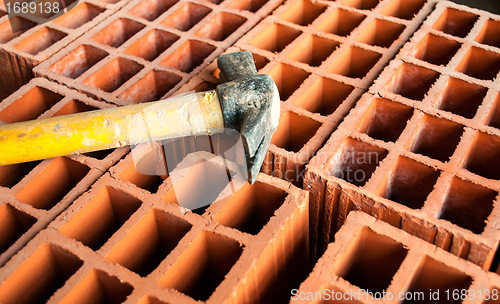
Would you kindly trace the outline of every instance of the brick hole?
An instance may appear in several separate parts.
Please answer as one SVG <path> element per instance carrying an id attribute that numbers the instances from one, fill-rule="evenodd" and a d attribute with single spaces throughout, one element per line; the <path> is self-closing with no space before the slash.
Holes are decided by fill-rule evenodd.
<path id="1" fill-rule="evenodd" d="M 167 304 L 169 303 L 163 302 L 154 297 L 150 296 L 147 296 L 143 298 L 137 303 L 140 304 Z"/>
<path id="2" fill-rule="evenodd" d="M 6 43 L 21 35 L 27 30 L 36 26 L 37 24 L 29 20 L 22 18 L 18 16 L 14 16 L 9 18 L 5 21 L 0 24 L 0 43 Z M 12 27 L 20 30 L 16 32 L 12 31 Z"/>
<path id="3" fill-rule="evenodd" d="M 291 7 L 282 14 L 279 17 L 283 20 L 297 24 L 301 25 L 306 26 L 310 24 L 320 15 L 326 10 L 327 6 L 319 4 L 314 3 L 310 0 L 297 0 Z"/>
<path id="4" fill-rule="evenodd" d="M 0 186 L 10 188 L 18 183 L 31 171 L 41 162 L 36 161 L 34 162 L 30 162 L 10 165 L 0 166 Z"/>
<path id="5" fill-rule="evenodd" d="M 195 35 L 208 38 L 217 41 L 222 41 L 229 37 L 232 34 L 248 20 L 243 17 L 238 15 L 225 12 L 220 12 L 208 21 L 199 29 L 195 33 Z"/>
<path id="6" fill-rule="evenodd" d="M 207 231 L 202 231 L 182 254 L 175 263 L 161 279 L 159 283 L 162 287 L 175 289 L 189 296 L 194 299 L 203 301 L 208 299 L 229 272 L 240 256 L 242 252 L 242 246 L 235 240 Z"/>
<path id="7" fill-rule="evenodd" d="M 278 88 L 281 100 L 284 101 L 288 99 L 302 84 L 309 75 L 309 73 L 301 69 L 288 65 L 279 63 L 269 72 L 269 76 L 271 76 L 275 82 Z"/>
<path id="8" fill-rule="evenodd" d="M 78 28 L 92 20 L 105 10 L 94 5 L 87 3 L 80 3 L 75 7 L 53 21 L 53 23 L 66 28 L 73 29 Z"/>
<path id="9" fill-rule="evenodd" d="M 404 25 L 385 20 L 380 19 L 376 19 L 369 24 L 359 35 L 357 38 L 357 41 L 367 44 L 388 48 L 396 41 L 404 30 L 405 26 Z"/>
<path id="10" fill-rule="evenodd" d="M 465 164 L 465 168 L 470 171 L 486 178 L 500 180 L 500 138 L 495 136 L 480 132 L 478 132 L 475 139 L 466 161 Z"/>
<path id="11" fill-rule="evenodd" d="M 409 150 L 415 153 L 421 154 L 445 162 L 449 160 L 456 148 L 464 131 L 462 126 L 450 121 L 426 115 L 420 122 L 416 131 Z"/>
<path id="12" fill-rule="evenodd" d="M 360 123 L 359 132 L 364 133 L 375 139 L 394 142 L 398 139 L 413 114 L 412 108 L 401 104 L 384 99 L 375 99 L 370 105 L 368 109 L 362 117 Z"/>
<path id="13" fill-rule="evenodd" d="M 438 104 L 438 108 L 470 119 L 474 117 L 487 92 L 487 88 L 458 79 L 454 78 L 450 78 L 447 82 L 445 88 L 439 95 L 437 99 Z"/>
<path id="14" fill-rule="evenodd" d="M 6 15 L 7 15 L 7 13 L 1 9 L 0 10 L 0 18 Z"/>
<path id="15" fill-rule="evenodd" d="M 458 178 L 454 177 L 451 182 L 447 192 L 445 200 L 439 218 L 447 220 L 461 227 L 469 230 L 477 234 L 482 233 L 486 225 L 486 221 L 493 208 L 494 201 L 498 193 L 494 191 Z"/>
<path id="16" fill-rule="evenodd" d="M 131 216 L 141 205 L 141 201 L 137 198 L 123 191 L 110 187 L 105 187 L 92 198 L 83 209 L 73 216 L 64 226 L 60 228 L 60 232 L 68 237 L 75 239 L 95 250 L 99 249 Z"/>
<path id="17" fill-rule="evenodd" d="M 481 303 L 483 304 L 500 304 L 500 298 L 496 297 L 495 299 L 493 298 L 489 299 L 491 300 L 487 300 L 483 302 Z M 498 288 L 490 288 L 490 295 L 497 294 L 495 295 L 500 295 L 500 289 Z"/>
<path id="18" fill-rule="evenodd" d="M 289 44 L 300 35 L 301 31 L 289 27 L 284 25 L 278 24 L 272 24 L 265 29 L 253 38 L 250 42 L 252 46 L 272 52 L 279 53 Z"/>
<path id="19" fill-rule="evenodd" d="M 114 149 L 105 149 L 107 150 L 102 150 L 85 153 L 82 155 L 93 158 L 100 160 L 103 160 L 113 152 L 116 150 Z"/>
<path id="20" fill-rule="evenodd" d="M 374 8 L 379 4 L 380 0 L 344 0 L 342 3 L 345 5 L 353 7 L 358 9 L 367 10 L 371 10 Z"/>
<path id="21" fill-rule="evenodd" d="M 246 184 L 227 201 L 215 218 L 217 222 L 223 225 L 234 228 L 247 233 L 255 235 L 258 234 L 284 202 L 287 195 L 285 191 L 257 181 L 254 185 Z"/>
<path id="22" fill-rule="evenodd" d="M 168 32 L 156 29 L 153 29 L 139 39 L 129 47 L 125 51 L 126 54 L 130 54 L 139 57 L 146 59 L 144 60 L 152 61 L 156 58 L 171 46 L 179 39 L 179 36 Z"/>
<path id="23" fill-rule="evenodd" d="M 27 92 L 7 107 L 0 111 L 0 121 L 7 123 L 13 123 L 31 120 L 35 119 L 55 105 L 58 102 L 63 99 L 64 96 L 42 87 L 34 87 Z"/>
<path id="24" fill-rule="evenodd" d="M 183 72 L 188 73 L 192 72 L 196 67 L 200 66 L 209 55 L 214 51 L 215 51 L 216 47 L 198 40 L 189 40 L 184 43 L 177 49 L 171 54 L 164 59 L 161 63 L 162 65 L 174 68 Z"/>
<path id="25" fill-rule="evenodd" d="M 131 60 L 119 57 L 112 60 L 105 65 L 96 72 L 83 81 L 83 84 L 100 89 L 106 92 L 112 92 L 116 90 L 141 70 L 143 66 Z"/>
<path id="26" fill-rule="evenodd" d="M 68 251 L 56 245 L 46 243 L 41 245 L 38 249 L 7 278 L 0 287 L 0 302 L 6 304 L 11 304 L 45 303 L 56 291 L 62 287 L 65 283 L 83 264 L 80 259 Z"/>
<path id="27" fill-rule="evenodd" d="M 319 30 L 328 33 L 330 33 L 341 36 L 346 36 L 350 35 L 353 30 L 358 27 L 361 23 L 366 17 L 366 15 L 360 13 L 347 10 L 339 8 L 335 8 L 332 13 L 328 14 L 328 18 L 326 18 L 320 23 L 315 27 Z"/>
<path id="28" fill-rule="evenodd" d="M 402 19 L 410 20 L 414 18 L 422 8 L 426 2 L 425 0 L 392 0 L 381 12 L 382 14 L 388 16 L 393 16 Z"/>
<path id="29" fill-rule="evenodd" d="M 75 79 L 89 69 L 108 55 L 105 51 L 89 45 L 81 45 L 67 55 L 51 66 L 49 69 L 54 72 L 69 78 Z"/>
<path id="30" fill-rule="evenodd" d="M 119 176 L 118 178 L 122 180 L 130 182 L 143 189 L 155 194 L 159 187 L 163 183 L 164 179 L 160 176 L 156 175 L 148 175 L 140 173 L 136 168 L 135 163 L 131 163 Z"/>
<path id="31" fill-rule="evenodd" d="M 191 228 L 191 224 L 182 219 L 159 210 L 153 209 L 148 212 L 127 234 L 111 251 L 105 259 L 113 263 L 118 263 L 132 271 L 144 277 L 150 274 L 170 253 L 177 245 L 184 236 Z"/>
<path id="32" fill-rule="evenodd" d="M 132 292 L 133 288 L 131 285 L 122 281 L 118 278 L 110 275 L 101 270 L 96 269 L 92 269 L 80 282 L 76 284 L 66 296 L 61 300 L 60 304 L 86 303 L 105 304 L 116 304 L 123 303 Z"/>
<path id="33" fill-rule="evenodd" d="M 382 56 L 382 54 L 372 51 L 353 46 L 350 46 L 348 49 L 343 51 L 339 56 L 328 68 L 328 72 L 341 75 L 352 78 L 357 78 L 361 79 L 365 77 L 368 72 L 372 69 Z"/>
<path id="34" fill-rule="evenodd" d="M 193 88 L 193 91 L 198 92 L 200 92 L 212 90 L 216 89 L 216 84 L 209 82 L 204 81 L 200 83 Z"/>
<path id="35" fill-rule="evenodd" d="M 200 5 L 189 2 L 185 2 L 180 8 L 176 10 L 171 14 L 169 14 L 165 20 L 160 23 L 164 25 L 170 27 L 175 28 L 182 31 L 187 31 L 199 22 L 212 11 L 210 8 Z"/>
<path id="36" fill-rule="evenodd" d="M 474 14 L 467 12 L 451 8 L 447 8 L 434 24 L 433 27 L 435 29 L 451 35 L 463 38 L 468 34 L 473 27 L 478 18 L 478 16 Z"/>
<path id="37" fill-rule="evenodd" d="M 500 129 L 500 94 L 498 94 L 494 104 L 487 124 L 490 126 Z"/>
<path id="38" fill-rule="evenodd" d="M 43 27 L 38 30 L 27 37 L 17 44 L 13 46 L 14 48 L 25 52 L 30 54 L 35 55 L 50 47 L 60 40 L 67 36 L 67 34 L 57 30 L 46 27 Z"/>
<path id="39" fill-rule="evenodd" d="M 388 179 L 385 185 L 381 196 L 406 206 L 413 209 L 418 209 L 422 208 L 427 197 L 433 189 L 439 175 L 439 172 L 430 167 L 405 157 L 399 157 L 391 170 L 388 174 Z"/>
<path id="40" fill-rule="evenodd" d="M 489 19 L 486 23 L 476 39 L 477 42 L 495 47 L 500 48 L 500 35 L 497 34 L 500 32 L 500 20 L 497 20 Z"/>
<path id="41" fill-rule="evenodd" d="M 456 70 L 463 73 L 475 78 L 485 80 L 494 80 L 497 76 L 500 70 L 500 54 L 491 52 L 486 50 L 475 47 L 471 47 L 458 66 Z"/>
<path id="42" fill-rule="evenodd" d="M 99 43 L 108 45 L 112 47 L 116 48 L 120 46 L 129 39 L 145 27 L 145 25 L 141 23 L 125 18 L 121 18 L 114 21 L 96 34 L 91 38 L 95 41 Z"/>
<path id="43" fill-rule="evenodd" d="M 147 20 L 152 21 L 157 18 L 161 15 L 176 3 L 177 3 L 177 0 L 144 0 L 138 5 L 133 8 L 129 11 L 129 14 L 143 18 Z"/>
<path id="44" fill-rule="evenodd" d="M 154 70 L 149 72 L 141 79 L 134 84 L 128 89 L 118 96 L 119 98 L 131 103 L 140 103 L 158 100 L 160 99 L 177 85 L 182 80 L 182 76 L 165 71 Z"/>
<path id="45" fill-rule="evenodd" d="M 500 244 L 499 242 L 494 256 L 489 270 L 490 272 L 494 272 L 498 274 L 500 274 Z M 500 295 L 500 291 L 498 294 Z"/>
<path id="46" fill-rule="evenodd" d="M 293 152 L 299 152 L 316 133 L 322 124 L 319 122 L 310 118 L 289 111 L 281 116 L 278 128 L 274 134 L 271 143 L 285 150 Z"/>
<path id="47" fill-rule="evenodd" d="M 314 35 L 308 35 L 297 48 L 292 51 L 288 57 L 293 60 L 305 63 L 311 66 L 320 66 L 325 59 L 329 57 L 334 50 L 337 49 L 340 44 L 339 42 L 331 40 Z"/>
<path id="48" fill-rule="evenodd" d="M 92 106 L 91 106 L 80 101 L 76 100 L 72 100 L 68 102 L 55 113 L 54 113 L 53 117 L 66 115 L 84 112 L 97 110 L 99 108 Z"/>
<path id="49" fill-rule="evenodd" d="M 429 290 L 439 293 L 439 299 L 447 299 L 445 291 L 468 289 L 472 281 L 472 278 L 458 270 L 450 267 L 439 262 L 430 257 L 426 256 L 414 276 L 407 292 L 410 294 L 415 294 L 420 293 L 424 295 L 423 301 L 411 301 L 407 300 L 403 302 L 404 304 L 412 303 L 433 302 L 429 297 Z M 462 303 L 462 300 L 454 300 L 451 296 L 446 303 Z"/>
<path id="50" fill-rule="evenodd" d="M 32 216 L 17 209 L 8 204 L 2 204 L 0 207 L 0 234 L 3 236 L 0 240 L 0 253 L 4 252 L 12 245 L 25 233 L 30 229 L 37 220 L 37 219 Z"/>
<path id="51" fill-rule="evenodd" d="M 228 7 L 231 8 L 239 10 L 245 10 L 256 13 L 263 5 L 267 3 L 267 1 L 265 0 L 233 0 L 229 2 Z"/>
<path id="52" fill-rule="evenodd" d="M 202 0 L 204 1 L 208 1 L 206 2 L 212 3 L 216 5 L 222 4 L 221 3 L 225 0 Z"/>
<path id="53" fill-rule="evenodd" d="M 425 96 L 438 77 L 439 73 L 422 67 L 407 63 L 403 63 L 401 67 L 399 67 L 394 75 L 390 80 L 385 87 L 388 90 L 394 93 L 413 100 L 422 100 Z"/>
<path id="54" fill-rule="evenodd" d="M 313 113 L 318 113 L 324 116 L 327 116 L 335 112 L 335 111 L 348 97 L 354 89 L 353 86 L 341 83 L 331 79 L 325 78 L 320 78 L 313 83 L 304 93 L 300 95 L 293 104 Z"/>
<path id="55" fill-rule="evenodd" d="M 432 34 L 427 34 L 417 46 L 413 54 L 416 58 L 433 64 L 438 65 L 446 66 L 459 49 L 461 45 L 459 42 L 452 40 L 439 36 Z"/>
<path id="56" fill-rule="evenodd" d="M 252 54 L 257 70 L 259 70 L 266 66 L 270 61 L 265 57 L 257 54 L 253 54 L 252 52 Z"/>
<path id="57" fill-rule="evenodd" d="M 388 152 L 387 150 L 351 138 L 347 138 L 337 152 L 333 155 L 325 166 L 326 174 L 337 177 L 357 186 L 364 186 L 378 166 L 381 161 L 387 156 Z"/>
<path id="58" fill-rule="evenodd" d="M 59 157 L 52 160 L 49 165 L 27 184 L 16 194 L 16 198 L 20 201 L 31 205 L 36 208 L 41 209 L 48 210 L 52 208 L 72 190 L 87 174 L 91 170 L 88 166 L 65 157 Z"/>
<path id="59" fill-rule="evenodd" d="M 381 292 L 387 288 L 390 284 L 394 276 L 409 251 L 403 245 L 388 237 L 379 234 L 367 227 L 363 227 L 359 232 L 352 244 L 351 243 L 340 263 L 338 263 L 334 270 L 336 274 L 353 284 L 363 289 L 373 292 Z"/>

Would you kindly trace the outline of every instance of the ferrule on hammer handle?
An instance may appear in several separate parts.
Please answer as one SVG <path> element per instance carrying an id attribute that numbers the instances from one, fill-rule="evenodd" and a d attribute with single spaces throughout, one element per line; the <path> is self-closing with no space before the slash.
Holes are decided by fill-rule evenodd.
<path id="1" fill-rule="evenodd" d="M 55 157 L 89 152 L 138 144 L 146 142 L 183 136 L 212 134 L 224 128 L 224 120 L 216 90 L 191 94 L 148 103 L 106 109 L 50 118 L 4 125 L 0 126 L 0 165 L 6 165 L 38 160 Z"/>

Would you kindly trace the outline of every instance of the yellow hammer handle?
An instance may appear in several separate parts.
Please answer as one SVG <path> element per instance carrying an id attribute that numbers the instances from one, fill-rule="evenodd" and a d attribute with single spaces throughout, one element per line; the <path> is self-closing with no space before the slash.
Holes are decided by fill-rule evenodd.
<path id="1" fill-rule="evenodd" d="M 142 143 L 150 141 L 192 135 L 210 134 L 224 128 L 224 123 L 219 101 L 216 91 L 209 91 L 176 97 L 154 102 L 113 108 L 31 121 L 16 123 L 0 126 L 0 165 L 6 165 L 55 157 L 88 152 Z"/>

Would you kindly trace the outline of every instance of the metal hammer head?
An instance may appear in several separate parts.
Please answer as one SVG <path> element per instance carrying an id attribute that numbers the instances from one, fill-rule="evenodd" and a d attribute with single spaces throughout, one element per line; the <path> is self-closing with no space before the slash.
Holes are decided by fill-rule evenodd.
<path id="1" fill-rule="evenodd" d="M 218 59 L 218 66 L 220 70 L 220 79 L 225 82 L 216 87 L 218 93 L 226 127 L 238 130 L 242 136 L 247 164 L 248 180 L 250 184 L 254 183 L 259 172 L 273 134 L 279 124 L 280 108 L 280 99 L 278 90 L 272 78 L 267 75 L 258 74 L 251 53 L 245 51 L 221 55 Z"/>

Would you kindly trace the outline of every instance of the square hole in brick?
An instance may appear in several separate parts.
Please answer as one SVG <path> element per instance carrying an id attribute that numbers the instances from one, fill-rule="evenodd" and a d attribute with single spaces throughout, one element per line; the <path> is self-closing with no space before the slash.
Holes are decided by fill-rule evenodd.
<path id="1" fill-rule="evenodd" d="M 90 170 L 88 166 L 65 157 L 60 157 L 52 160 L 49 165 L 27 184 L 17 192 L 16 197 L 19 201 L 29 204 L 36 208 L 41 209 L 48 210 L 55 206 L 60 201 L 85 177 Z"/>
<path id="2" fill-rule="evenodd" d="M 409 148 L 410 151 L 430 157 L 444 162 L 448 161 L 454 152 L 458 144 L 463 133 L 463 127 L 460 125 L 451 121 L 426 115 L 419 123 L 415 132 Z"/>
<path id="3" fill-rule="evenodd" d="M 356 28 L 357 28 L 366 17 L 366 15 L 357 12 L 339 8 L 335 8 L 332 12 L 328 13 L 327 17 L 322 20 L 316 27 L 319 30 L 327 33 L 331 33 L 340 36 L 347 36 Z"/>
<path id="4" fill-rule="evenodd" d="M 179 2 L 176 0 L 146 0 L 142 1 L 128 12 L 129 14 L 143 18 L 147 20 L 152 21 L 156 19 L 176 3 Z"/>
<path id="5" fill-rule="evenodd" d="M 344 84 L 334 80 L 326 78 L 318 78 L 312 85 L 308 87 L 304 93 L 299 96 L 293 104 L 313 113 L 318 113 L 324 116 L 327 116 L 335 112 L 335 111 L 348 97 L 354 89 L 354 87 L 350 85 Z"/>
<path id="6" fill-rule="evenodd" d="M 308 35 L 287 57 L 293 60 L 305 63 L 311 66 L 320 66 L 322 63 L 340 44 L 339 42 L 331 40 L 314 35 Z"/>
<path id="7" fill-rule="evenodd" d="M 32 55 L 36 55 L 50 47 L 68 35 L 63 32 L 51 28 L 43 27 L 31 34 L 29 36 L 13 46 L 14 48 Z"/>
<path id="8" fill-rule="evenodd" d="M 373 292 L 381 292 L 389 286 L 396 272 L 407 255 L 408 251 L 403 245 L 388 237 L 377 233 L 367 227 L 364 227 L 358 231 L 356 237 L 341 258 L 343 262 L 337 264 L 334 270 L 336 274 L 353 284 L 363 289 Z M 375 276 L 378 279 L 374 280 Z"/>
<path id="9" fill-rule="evenodd" d="M 356 40 L 360 42 L 368 44 L 387 48 L 391 46 L 393 42 L 397 40 L 405 28 L 405 25 L 396 23 L 390 21 L 379 19 L 375 19 L 359 34 Z"/>
<path id="10" fill-rule="evenodd" d="M 21 17 L 17 16 L 12 17 L 7 19 L 3 19 L 6 20 L 0 24 L 0 43 L 6 43 L 21 35 L 25 31 L 36 26 L 36 23 Z M 12 31 L 13 28 L 18 29 L 18 31 Z"/>
<path id="11" fill-rule="evenodd" d="M 148 275 L 158 267 L 158 266 L 177 245 L 184 236 L 191 228 L 191 224 L 180 218 L 157 209 L 153 209 L 148 212 L 106 256 L 106 260 L 114 263 L 118 263 L 144 277 Z"/>
<path id="12" fill-rule="evenodd" d="M 241 16 L 235 14 L 224 12 L 220 12 L 211 18 L 200 28 L 195 32 L 195 35 L 208 38 L 217 41 L 223 41 L 235 32 L 248 20 Z"/>
<path id="13" fill-rule="evenodd" d="M 98 108 L 87 104 L 81 101 L 75 100 L 70 100 L 55 113 L 52 115 L 53 117 L 66 115 L 84 112 L 93 111 L 98 109 Z"/>
<path id="14" fill-rule="evenodd" d="M 131 216 L 141 205 L 141 201 L 130 194 L 109 186 L 101 190 L 77 213 L 60 229 L 61 233 L 86 245 L 95 250 L 99 249 Z"/>
<path id="15" fill-rule="evenodd" d="M 476 39 L 477 42 L 495 47 L 500 48 L 500 35 L 497 33 L 500 33 L 500 20 L 497 20 L 489 19 L 485 24 Z"/>
<path id="16" fill-rule="evenodd" d="M 147 33 L 125 50 L 125 53 L 140 57 L 146 59 L 144 60 L 152 61 L 155 59 L 166 50 L 179 39 L 179 36 L 172 33 L 157 29 L 153 29 Z"/>
<path id="17" fill-rule="evenodd" d="M 196 300 L 204 301 L 208 299 L 218 286 L 224 279 L 231 269 L 238 260 L 242 252 L 242 247 L 237 241 L 221 235 L 212 232 L 202 231 L 195 239 L 183 252 L 182 254 L 170 268 L 166 274 L 161 279 L 159 283 L 162 287 L 175 289 L 187 295 Z"/>
<path id="18" fill-rule="evenodd" d="M 500 94 L 498 94 L 489 116 L 488 123 L 486 123 L 490 126 L 500 129 Z"/>
<path id="19" fill-rule="evenodd" d="M 199 22 L 212 11 L 210 8 L 197 4 L 189 2 L 186 2 L 177 9 L 172 13 L 167 16 L 168 17 L 160 23 L 169 27 L 175 28 L 182 31 L 187 31 Z"/>
<path id="20" fill-rule="evenodd" d="M 272 77 L 278 88 L 281 100 L 285 101 L 301 86 L 304 81 L 309 75 L 309 73 L 301 69 L 288 65 L 279 63 L 275 66 L 271 70 L 268 74 Z"/>
<path id="21" fill-rule="evenodd" d="M 203 63 L 216 48 L 214 46 L 204 42 L 196 40 L 189 40 L 184 43 L 172 53 L 165 58 L 161 63 L 162 65 L 174 68 L 183 72 L 187 73 L 191 72 Z"/>
<path id="22" fill-rule="evenodd" d="M 34 87 L 21 96 L 15 101 L 0 111 L 0 121 L 7 123 L 13 123 L 36 119 L 42 114 L 54 106 L 58 102 L 63 99 L 63 96 L 55 92 L 49 90 L 43 87 Z"/>
<path id="23" fill-rule="evenodd" d="M 371 103 L 367 110 L 362 117 L 359 124 L 359 132 L 364 133 L 375 139 L 394 142 L 398 139 L 413 114 L 413 109 L 407 106 L 384 99 L 378 98 L 371 102 Z"/>
<path id="24" fill-rule="evenodd" d="M 147 175 L 140 172 L 137 169 L 133 161 L 124 171 L 119 174 L 119 179 L 130 182 L 134 184 L 140 188 L 144 189 L 152 193 L 156 193 L 159 187 L 163 183 L 164 179 L 160 176 L 156 175 Z"/>
<path id="25" fill-rule="evenodd" d="M 118 96 L 121 99 L 125 100 L 129 103 L 140 103 L 158 100 L 160 99 L 177 85 L 181 81 L 182 77 L 176 74 L 170 72 L 157 70 L 154 70 L 149 72 L 140 80 Z"/>
<path id="26" fill-rule="evenodd" d="M 428 196 L 433 189 L 439 175 L 439 172 L 432 168 L 408 158 L 400 156 L 397 160 L 388 174 L 388 179 L 385 184 L 381 196 L 406 206 L 413 209 L 418 209 L 422 208 Z"/>
<path id="27" fill-rule="evenodd" d="M 0 254 L 4 252 L 12 245 L 25 233 L 33 226 L 37 219 L 30 215 L 17 209 L 12 206 L 8 204 L 2 204 L 0 207 L 0 234 L 3 236 L 0 240 Z"/>
<path id="28" fill-rule="evenodd" d="M 358 9 L 367 10 L 371 10 L 373 9 L 379 4 L 380 0 L 344 0 L 342 3 L 342 4 L 353 7 Z"/>
<path id="29" fill-rule="evenodd" d="M 497 76 L 500 70 L 500 53 L 496 53 L 475 47 L 471 47 L 462 60 L 458 66 L 456 70 L 463 73 L 475 78 L 485 80 L 494 80 Z"/>
<path id="30" fill-rule="evenodd" d="M 438 72 L 419 66 L 407 63 L 403 63 L 396 71 L 394 75 L 386 85 L 385 88 L 394 93 L 410 99 L 418 101 L 424 99 L 428 91 L 438 78 L 439 74 Z"/>
<path id="31" fill-rule="evenodd" d="M 93 40 L 102 44 L 105 44 L 110 46 L 116 48 L 120 46 L 129 39 L 145 27 L 145 25 L 136 21 L 129 19 L 123 18 L 119 18 L 107 26 L 92 37 Z"/>
<path id="32" fill-rule="evenodd" d="M 246 184 L 228 200 L 216 216 L 215 219 L 220 224 L 237 229 L 244 232 L 255 235 L 258 234 L 284 202 L 287 195 L 285 191 L 259 181 L 252 185 Z"/>
<path id="33" fill-rule="evenodd" d="M 41 162 L 35 160 L 34 162 L 30 162 L 10 165 L 0 166 L 0 187 L 5 187 L 10 188 L 18 183 L 31 171 Z"/>
<path id="34" fill-rule="evenodd" d="M 250 42 L 250 44 L 258 48 L 273 52 L 279 53 L 289 44 L 301 34 L 301 31 L 281 24 L 275 24 L 270 25 L 261 32 L 254 37 Z"/>
<path id="35" fill-rule="evenodd" d="M 90 157 L 98 160 L 102 160 L 115 151 L 115 149 L 105 149 L 107 150 L 102 150 L 90 152 L 82 154 L 83 155 L 87 157 Z"/>
<path id="36" fill-rule="evenodd" d="M 81 281 L 74 286 L 71 290 L 59 303 L 61 304 L 88 303 L 116 304 L 123 303 L 132 292 L 134 288 L 129 284 L 124 282 L 118 278 L 110 275 L 101 270 L 96 269 L 92 269 Z"/>
<path id="37" fill-rule="evenodd" d="M 108 55 L 105 51 L 89 45 L 81 45 L 59 60 L 49 68 L 51 71 L 69 78 L 75 79 L 89 69 Z"/>
<path id="38" fill-rule="evenodd" d="M 0 286 L 0 302 L 5 304 L 36 303 L 45 303 L 56 291 L 62 287 L 65 283 L 83 264 L 80 259 L 68 251 L 56 245 L 44 243 L 24 261 Z"/>
<path id="39" fill-rule="evenodd" d="M 461 37 L 465 37 L 470 31 L 474 25 L 478 18 L 478 16 L 472 13 L 459 10 L 452 8 L 447 8 L 434 24 L 433 27 L 435 29 L 454 36 Z"/>
<path id="40" fill-rule="evenodd" d="M 437 65 L 441 65 L 446 66 L 459 49 L 461 45 L 460 43 L 454 40 L 448 39 L 444 37 L 433 34 L 427 34 L 417 46 L 413 54 L 417 58 L 424 61 Z"/>
<path id="41" fill-rule="evenodd" d="M 498 180 L 500 179 L 500 138 L 496 136 L 487 134 L 482 132 L 477 132 L 473 143 L 465 164 L 465 168 L 470 171 L 486 178 Z"/>
<path id="42" fill-rule="evenodd" d="M 301 25 L 306 26 L 310 24 L 321 14 L 326 10 L 327 6 L 318 3 L 314 3 L 310 0 L 296 0 L 296 2 L 289 7 L 286 11 L 279 16 L 283 20 L 287 21 Z"/>
<path id="43" fill-rule="evenodd" d="M 112 92 L 116 90 L 120 87 L 141 70 L 143 66 L 129 59 L 119 57 L 112 60 L 106 64 L 93 74 L 83 81 L 83 84 L 100 89 L 105 92 Z"/>
<path id="44" fill-rule="evenodd" d="M 410 20 L 414 18 L 422 8 L 426 2 L 425 0 L 393 0 L 385 6 L 381 13 L 387 16 L 392 16 L 403 19 Z"/>
<path id="45" fill-rule="evenodd" d="M 289 111 L 281 116 L 278 128 L 274 134 L 271 143 L 282 149 L 293 152 L 299 152 L 316 133 L 322 124 L 319 122 L 310 118 Z"/>
<path id="46" fill-rule="evenodd" d="M 422 294 L 424 297 L 419 301 L 414 300 L 414 301 L 407 300 L 403 302 L 404 304 L 412 303 L 433 302 L 429 297 L 429 290 L 431 290 L 438 293 L 437 297 L 440 299 L 447 299 L 446 291 L 457 290 L 467 290 L 472 282 L 472 278 L 457 269 L 448 266 L 430 257 L 426 256 L 420 264 L 419 267 L 411 281 L 409 289 L 406 293 L 415 294 Z M 446 303 L 462 303 L 462 300 L 454 300 L 450 297 Z"/>
<path id="47" fill-rule="evenodd" d="M 347 138 L 336 153 L 332 156 L 326 165 L 325 169 L 329 175 L 339 178 L 360 187 L 364 186 L 378 166 L 381 161 L 387 156 L 388 151 L 386 150 L 358 140 L 350 138 Z"/>
<path id="48" fill-rule="evenodd" d="M 53 21 L 53 23 L 66 28 L 75 29 L 80 27 L 92 20 L 104 11 L 104 9 L 88 3 L 82 2 L 64 14 Z"/>
<path id="49" fill-rule="evenodd" d="M 268 3 L 266 0 L 230 0 L 228 4 L 226 5 L 230 8 L 231 8 L 239 10 L 244 10 L 253 12 L 257 12 L 261 7 Z M 227 0 L 225 1 L 228 2 Z"/>
<path id="50" fill-rule="evenodd" d="M 469 230 L 477 234 L 482 233 L 486 225 L 486 220 L 492 211 L 494 201 L 498 193 L 494 191 L 458 178 L 453 177 L 447 192 L 443 206 L 439 218 L 447 220 L 461 227 Z"/>
<path id="51" fill-rule="evenodd" d="M 341 75 L 352 78 L 356 78 L 360 79 L 364 78 L 375 65 L 379 60 L 382 56 L 381 54 L 376 52 L 353 46 L 349 46 L 348 48 L 343 51 L 334 61 L 328 68 L 328 72 Z"/>
<path id="52" fill-rule="evenodd" d="M 487 92 L 487 88 L 455 78 L 450 78 L 447 82 L 443 91 L 439 95 L 437 99 L 437 104 L 438 108 L 470 119 L 474 117 Z"/>
<path id="53" fill-rule="evenodd" d="M 252 52 L 252 54 L 254 61 L 255 64 L 258 71 L 265 67 L 270 61 L 265 57 L 257 54 L 253 54 Z"/>

